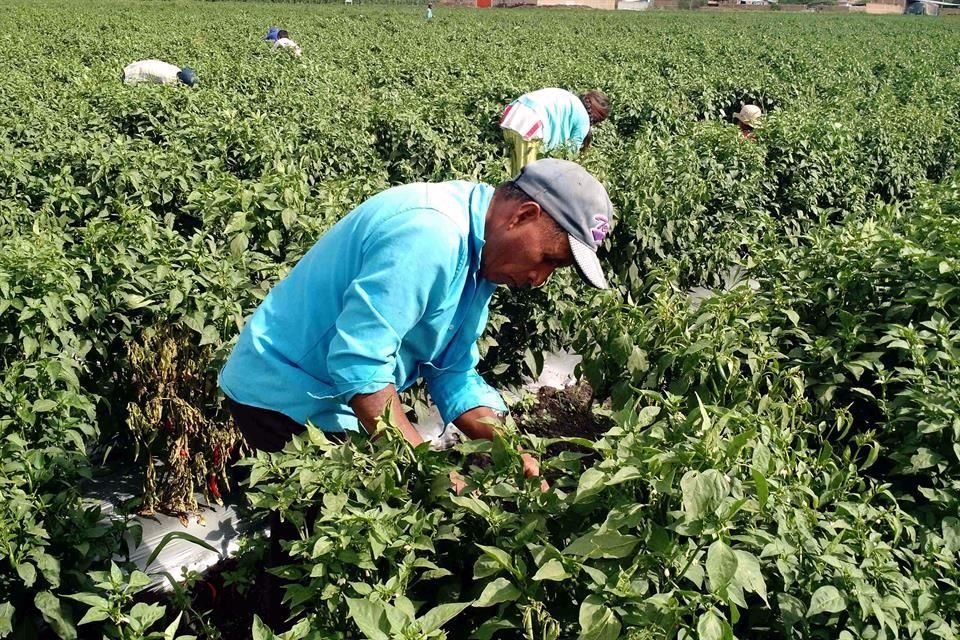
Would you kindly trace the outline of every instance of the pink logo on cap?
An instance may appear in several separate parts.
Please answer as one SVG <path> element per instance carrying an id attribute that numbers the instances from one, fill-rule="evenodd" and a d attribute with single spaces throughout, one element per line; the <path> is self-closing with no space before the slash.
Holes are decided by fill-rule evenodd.
<path id="1" fill-rule="evenodd" d="M 609 230 L 609 226 L 608 217 L 601 215 L 595 215 L 594 220 L 597 224 L 591 228 L 592 237 L 597 244 L 602 243 Z"/>

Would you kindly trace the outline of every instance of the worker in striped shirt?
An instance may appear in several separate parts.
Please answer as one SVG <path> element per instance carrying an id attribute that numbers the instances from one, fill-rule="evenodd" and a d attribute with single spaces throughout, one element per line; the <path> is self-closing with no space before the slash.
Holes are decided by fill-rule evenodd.
<path id="1" fill-rule="evenodd" d="M 586 150 L 592 138 L 591 127 L 605 120 L 609 114 L 609 103 L 605 94 L 599 91 L 590 91 L 580 96 L 559 88 L 546 88 L 525 94 L 510 104 L 505 110 L 500 123 L 506 141 L 510 148 L 510 175 L 517 175 L 523 167 L 537 160 L 539 148 L 547 152 L 561 147 L 574 153 Z"/>

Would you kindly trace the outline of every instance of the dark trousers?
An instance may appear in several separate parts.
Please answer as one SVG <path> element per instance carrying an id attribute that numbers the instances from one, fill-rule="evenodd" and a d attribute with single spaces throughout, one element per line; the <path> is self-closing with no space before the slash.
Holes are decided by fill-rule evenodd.
<path id="1" fill-rule="evenodd" d="M 279 452 L 292 437 L 305 431 L 305 427 L 282 413 L 266 409 L 259 408 L 239 403 L 227 397 L 226 401 L 231 414 L 237 427 L 250 447 L 254 449 L 269 452 Z"/>
<path id="2" fill-rule="evenodd" d="M 278 412 L 242 404 L 227 397 L 227 404 L 236 426 L 251 448 L 267 452 L 279 452 L 292 437 L 305 431 L 305 426 Z M 282 626 L 289 612 L 282 604 L 281 586 L 278 578 L 265 571 L 258 576 L 255 588 L 258 592 L 257 612 L 266 623 L 275 629 Z M 297 529 L 290 522 L 282 522 L 279 511 L 271 511 L 268 517 L 270 537 L 265 564 L 265 570 L 291 563 L 293 559 L 282 549 L 281 541 L 298 539 Z M 331 440 L 338 441 L 343 439 L 343 434 L 334 432 L 325 434 Z M 308 511 L 307 515 L 308 521 L 317 514 Z"/>

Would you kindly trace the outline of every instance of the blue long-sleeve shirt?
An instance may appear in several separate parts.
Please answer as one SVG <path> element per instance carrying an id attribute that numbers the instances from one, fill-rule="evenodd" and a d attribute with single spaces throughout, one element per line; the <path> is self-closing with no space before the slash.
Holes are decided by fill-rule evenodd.
<path id="1" fill-rule="evenodd" d="M 505 411 L 501 396 L 475 371 L 479 358 L 477 343 L 486 323 L 489 303 L 496 285 L 479 277 L 479 270 L 486 212 L 493 195 L 492 186 L 453 181 L 439 184 L 413 184 L 389 189 L 362 203 L 327 232 L 268 295 L 249 320 L 220 375 L 220 388 L 236 402 L 280 412 L 300 423 L 310 422 L 327 431 L 359 430 L 359 424 L 348 404 L 353 395 L 376 392 L 391 383 L 403 391 L 422 376 L 444 420 L 449 422 L 478 405 Z"/>

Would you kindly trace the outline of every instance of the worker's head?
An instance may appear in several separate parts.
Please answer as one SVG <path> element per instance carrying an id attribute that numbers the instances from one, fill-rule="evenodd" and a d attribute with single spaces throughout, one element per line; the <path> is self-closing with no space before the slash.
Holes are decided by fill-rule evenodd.
<path id="1" fill-rule="evenodd" d="M 605 188 L 581 166 L 573 162 L 556 159 L 543 159 L 527 165 L 516 178 L 499 186 L 487 212 L 480 275 L 491 282 L 517 287 L 541 287 L 557 267 L 575 266 L 583 280 L 597 288 L 606 288 L 606 282 L 596 252 L 609 229 L 613 216 L 613 208 Z"/>
<path id="2" fill-rule="evenodd" d="M 759 106 L 748 104 L 742 107 L 740 111 L 733 116 L 740 124 L 741 129 L 752 130 L 758 127 L 762 120 L 763 115 L 762 110 Z"/>
<path id="3" fill-rule="evenodd" d="M 591 125 L 597 124 L 607 119 L 610 109 L 608 97 L 603 92 L 595 90 L 591 90 L 581 96 L 581 100 L 589 115 Z"/>
<path id="4" fill-rule="evenodd" d="M 183 67 L 177 75 L 177 78 L 184 84 L 188 86 L 193 87 L 197 84 L 198 80 L 194 71 L 188 67 Z"/>
<path id="5" fill-rule="evenodd" d="M 277 39 L 280 39 L 289 38 L 289 34 L 287 30 L 282 29 L 278 31 L 277 35 Z"/>

